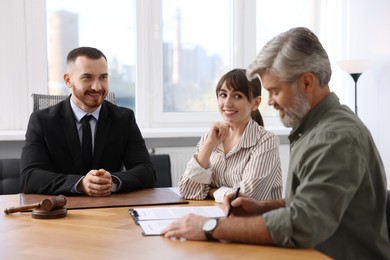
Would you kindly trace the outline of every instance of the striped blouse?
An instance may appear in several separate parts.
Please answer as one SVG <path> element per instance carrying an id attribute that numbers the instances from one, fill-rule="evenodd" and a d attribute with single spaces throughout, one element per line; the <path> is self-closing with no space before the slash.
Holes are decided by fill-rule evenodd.
<path id="1" fill-rule="evenodd" d="M 282 178 L 279 154 L 279 140 L 277 136 L 258 125 L 255 121 L 251 120 L 248 124 L 238 144 L 225 156 L 222 142 L 217 146 L 212 153 L 209 162 L 209 167 L 206 169 L 200 166 L 196 159 L 196 155 L 206 139 L 207 133 L 203 136 L 197 145 L 195 153 L 188 163 L 185 171 L 179 180 L 179 190 L 182 197 L 188 199 L 202 200 L 206 198 L 208 193 L 211 188 L 219 188 L 214 194 L 221 194 L 220 190 L 223 190 L 222 199 L 215 196 L 216 202 L 222 202 L 224 193 L 231 192 L 238 187 L 240 187 L 240 192 L 258 200 L 280 199 L 282 196 Z"/>

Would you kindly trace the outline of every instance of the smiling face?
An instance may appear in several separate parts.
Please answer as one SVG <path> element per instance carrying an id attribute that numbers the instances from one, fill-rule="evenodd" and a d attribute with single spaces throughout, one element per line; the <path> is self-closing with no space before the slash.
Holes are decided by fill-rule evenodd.
<path id="1" fill-rule="evenodd" d="M 255 109 L 257 109 L 260 103 L 260 97 L 255 98 L 251 101 L 241 92 L 227 87 L 226 83 L 223 83 L 217 94 L 217 96 L 219 111 L 223 118 L 234 123 L 241 124 L 239 123 L 246 124 L 251 117 L 251 112 Z"/>
<path id="2" fill-rule="evenodd" d="M 301 122 L 304 116 L 310 111 L 311 107 L 309 100 L 306 97 L 301 89 L 299 84 L 301 83 L 299 79 L 292 84 L 286 81 L 282 81 L 277 77 L 270 72 L 266 72 L 261 75 L 262 83 L 264 87 L 269 93 L 269 99 L 268 104 L 278 110 L 280 118 L 285 127 L 289 127 L 296 128 Z"/>
<path id="3" fill-rule="evenodd" d="M 101 105 L 108 92 L 108 68 L 106 60 L 102 57 L 98 59 L 91 59 L 84 56 L 79 56 L 75 61 L 68 64 L 68 70 L 64 77 L 65 83 L 72 91 L 72 100 L 78 107 L 87 112 L 91 112 Z"/>

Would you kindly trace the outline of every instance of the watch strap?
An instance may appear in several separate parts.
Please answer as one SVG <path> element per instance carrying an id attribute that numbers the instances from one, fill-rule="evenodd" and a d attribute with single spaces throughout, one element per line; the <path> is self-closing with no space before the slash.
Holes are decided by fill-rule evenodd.
<path id="1" fill-rule="evenodd" d="M 205 234 L 209 242 L 210 241 L 218 241 L 212 236 L 211 232 L 209 232 L 205 231 Z"/>

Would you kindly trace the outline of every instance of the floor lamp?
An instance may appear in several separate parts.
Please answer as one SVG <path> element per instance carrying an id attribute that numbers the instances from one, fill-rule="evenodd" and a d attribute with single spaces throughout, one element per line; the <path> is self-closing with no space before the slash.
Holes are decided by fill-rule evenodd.
<path id="1" fill-rule="evenodd" d="M 353 78 L 355 85 L 355 112 L 356 116 L 358 114 L 357 101 L 357 82 L 362 73 L 368 69 L 371 63 L 367 60 L 341 60 L 337 62 L 340 68 L 346 72 Z"/>

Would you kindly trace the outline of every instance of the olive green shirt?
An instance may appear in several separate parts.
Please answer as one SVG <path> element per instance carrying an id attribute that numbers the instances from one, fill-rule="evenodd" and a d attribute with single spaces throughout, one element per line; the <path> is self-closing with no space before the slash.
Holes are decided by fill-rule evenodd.
<path id="1" fill-rule="evenodd" d="M 280 246 L 293 247 L 314 248 L 335 259 L 390 259 L 390 246 L 387 234 L 387 228 L 385 212 L 386 208 L 386 177 L 382 161 L 369 131 L 355 114 L 347 107 L 340 104 L 337 96 L 333 92 L 305 116 L 300 126 L 293 130 L 290 135 L 290 161 L 286 189 L 286 207 L 275 210 L 264 214 L 265 223 L 274 242 Z"/>

